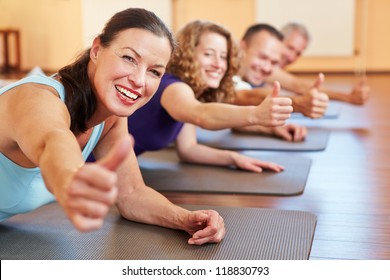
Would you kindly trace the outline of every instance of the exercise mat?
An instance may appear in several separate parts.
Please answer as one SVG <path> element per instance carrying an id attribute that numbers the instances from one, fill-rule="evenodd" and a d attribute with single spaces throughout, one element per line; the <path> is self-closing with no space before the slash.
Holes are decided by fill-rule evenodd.
<path id="1" fill-rule="evenodd" d="M 175 150 L 169 149 L 156 152 L 150 152 L 140 155 L 138 159 L 141 170 L 145 183 L 150 186 L 159 191 L 192 192 L 236 193 L 282 195 L 280 196 L 297 195 L 303 193 L 308 176 L 311 164 L 311 159 L 307 157 L 287 154 L 281 155 L 255 155 L 251 154 L 250 156 L 263 161 L 273 162 L 281 165 L 285 167 L 284 171 L 278 173 L 273 171 L 265 170 L 261 173 L 256 173 L 227 167 L 181 163 L 176 155 Z"/>
<path id="2" fill-rule="evenodd" d="M 116 209 L 110 211 L 101 229 L 90 233 L 80 233 L 71 224 L 58 204 L 52 203 L 29 213 L 16 216 L 0 224 L 0 260 L 34 259 L 45 260 L 49 259 L 72 260 L 90 259 L 99 260 L 168 260 L 172 259 L 191 260 L 201 259 L 232 260 L 301 260 L 309 258 L 313 238 L 316 224 L 316 216 L 308 212 L 270 209 L 199 206 L 183 205 L 189 209 L 216 209 L 224 219 L 227 232 L 222 242 L 217 244 L 206 244 L 201 246 L 187 245 L 189 235 L 183 231 L 170 229 L 127 221 L 120 217 Z"/>
<path id="3" fill-rule="evenodd" d="M 308 127 L 308 132 L 305 140 L 298 142 L 290 142 L 274 137 L 259 134 L 247 133 L 233 132 L 229 129 L 213 131 L 197 128 L 197 137 L 199 142 L 206 145 L 217 148 L 237 150 L 257 150 L 280 151 L 321 151 L 326 149 L 327 144 L 330 133 L 329 130 L 313 127 Z"/>

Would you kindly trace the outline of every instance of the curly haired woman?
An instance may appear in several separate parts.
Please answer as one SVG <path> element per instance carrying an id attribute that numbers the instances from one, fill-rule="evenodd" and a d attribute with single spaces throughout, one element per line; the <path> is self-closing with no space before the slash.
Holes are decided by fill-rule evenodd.
<path id="1" fill-rule="evenodd" d="M 264 168 L 278 172 L 284 170 L 282 166 L 248 157 L 236 152 L 216 149 L 197 143 L 196 132 L 196 126 L 207 129 L 214 130 L 252 125 L 261 125 L 273 127 L 282 126 L 289 117 L 292 110 L 290 98 L 278 97 L 279 86 L 276 82 L 274 93 L 267 97 L 259 106 L 239 106 L 230 104 L 235 97 L 234 85 L 232 78 L 236 73 L 238 69 L 236 50 L 231 34 L 223 27 L 211 22 L 197 20 L 189 23 L 180 30 L 176 37 L 178 47 L 167 67 L 167 72 L 163 77 L 157 92 L 150 102 L 128 118 L 128 128 L 135 141 L 135 151 L 137 155 L 147 151 L 163 149 L 176 139 L 177 152 L 180 159 L 187 162 L 209 164 L 225 166 L 231 166 L 260 173 Z"/>

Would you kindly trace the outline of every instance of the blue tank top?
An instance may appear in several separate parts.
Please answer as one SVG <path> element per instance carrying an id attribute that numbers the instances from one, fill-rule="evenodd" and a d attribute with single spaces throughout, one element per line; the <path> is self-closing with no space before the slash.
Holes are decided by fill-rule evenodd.
<path id="1" fill-rule="evenodd" d="M 162 78 L 159 88 L 149 102 L 139 109 L 135 111 L 132 115 L 128 117 L 128 130 L 135 140 L 134 152 L 138 155 L 146 151 L 160 150 L 168 146 L 171 142 L 175 140 L 183 126 L 183 123 L 175 120 L 169 114 L 161 105 L 161 96 L 165 89 L 170 85 L 177 82 L 182 82 L 180 79 L 170 74 L 166 73 Z"/>
<path id="2" fill-rule="evenodd" d="M 46 188 L 39 168 L 25 168 L 16 164 L 1 153 L 0 154 L 0 222 L 14 215 L 31 211 L 39 207 L 49 203 L 55 201 L 55 198 Z M 35 83 L 47 85 L 53 87 L 58 93 L 63 102 L 65 98 L 65 91 L 63 85 L 52 78 L 42 75 L 36 75 L 27 77 L 12 84 L 6 86 L 0 89 L 0 95 L 9 90 L 19 85 L 27 83 Z M 82 152 L 83 158 L 86 159 L 96 145 L 100 137 L 104 127 L 104 122 L 94 127 L 90 138 Z"/>

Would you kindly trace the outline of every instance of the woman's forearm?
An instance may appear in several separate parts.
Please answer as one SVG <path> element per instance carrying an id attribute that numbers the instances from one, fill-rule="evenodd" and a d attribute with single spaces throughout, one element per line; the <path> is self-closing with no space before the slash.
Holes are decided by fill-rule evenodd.
<path id="1" fill-rule="evenodd" d="M 184 218 L 188 215 L 189 211 L 172 203 L 164 196 L 148 186 L 143 185 L 128 191 L 122 190 L 118 195 L 117 207 L 123 217 L 131 221 L 162 226 L 165 227 L 184 230 Z"/>
<path id="2" fill-rule="evenodd" d="M 216 103 L 207 103 L 200 105 L 201 107 L 194 116 L 194 118 L 189 122 L 204 129 L 217 130 L 239 126 L 243 126 L 255 124 L 260 121 L 255 106 L 237 106 L 228 104 Z"/>
<path id="3" fill-rule="evenodd" d="M 57 193 L 55 189 L 64 186 L 69 179 L 77 169 L 83 165 L 84 161 L 81 154 L 81 150 L 77 142 L 73 136 L 63 132 L 53 132 L 46 136 L 45 143 L 43 144 L 43 148 L 41 152 L 38 156 L 38 165 L 40 169 L 47 188 L 53 193 Z"/>

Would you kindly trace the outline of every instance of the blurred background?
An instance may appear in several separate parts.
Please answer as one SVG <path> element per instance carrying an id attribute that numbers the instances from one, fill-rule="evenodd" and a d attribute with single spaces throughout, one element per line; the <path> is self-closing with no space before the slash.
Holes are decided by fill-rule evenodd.
<path id="1" fill-rule="evenodd" d="M 27 71 L 36 65 L 49 72 L 54 72 L 64 65 L 72 61 L 79 52 L 89 45 L 102 28 L 105 22 L 116 12 L 129 7 L 141 7 L 154 11 L 175 32 L 190 20 L 199 19 L 212 20 L 229 28 L 238 41 L 248 26 L 258 22 L 269 23 L 280 29 L 288 21 L 295 21 L 305 24 L 309 30 L 312 40 L 304 56 L 290 67 L 290 71 L 305 73 L 322 71 L 327 72 L 335 72 L 356 73 L 365 70 L 369 72 L 390 72 L 390 38 L 388 30 L 390 29 L 390 0 L 384 0 L 271 0 L 125 0 L 0 0 L 0 67 L 7 63 L 10 68 L 18 68 L 22 71 Z"/>

